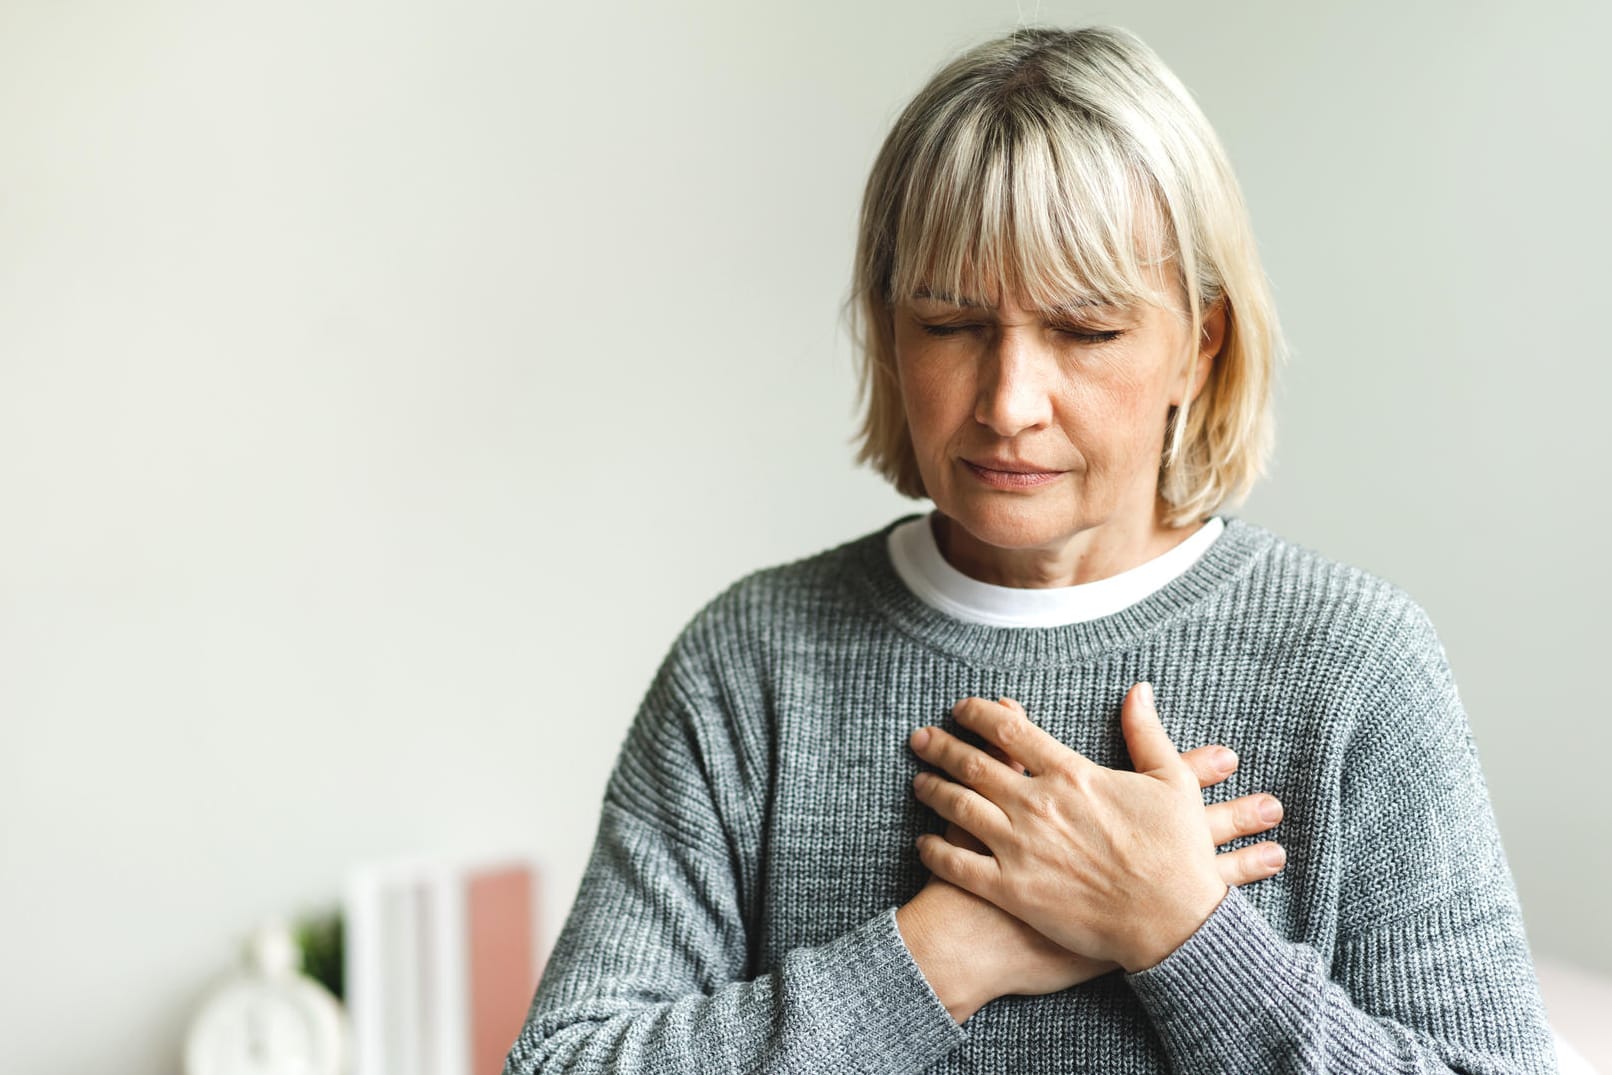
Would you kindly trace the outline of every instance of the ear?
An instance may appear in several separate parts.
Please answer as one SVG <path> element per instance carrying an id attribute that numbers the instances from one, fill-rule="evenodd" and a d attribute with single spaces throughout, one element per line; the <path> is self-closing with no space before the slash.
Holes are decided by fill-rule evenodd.
<path id="1" fill-rule="evenodd" d="M 1213 363 L 1224 343 L 1227 326 L 1226 304 L 1223 298 L 1214 303 L 1205 311 L 1198 355 L 1191 373 L 1190 398 L 1195 401 L 1206 382 Z M 1172 405 L 1178 406 L 1182 403 L 1178 392 L 1171 399 Z"/>

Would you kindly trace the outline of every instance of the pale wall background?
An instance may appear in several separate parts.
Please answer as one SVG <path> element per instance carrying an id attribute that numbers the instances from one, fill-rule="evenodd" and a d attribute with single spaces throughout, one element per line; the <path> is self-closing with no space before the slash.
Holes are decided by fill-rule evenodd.
<path id="1" fill-rule="evenodd" d="M 259 917 L 331 903 L 349 862 L 409 851 L 530 850 L 549 866 L 551 937 L 579 879 L 607 770 L 641 693 L 675 632 L 737 575 L 860 535 L 913 507 L 849 464 L 852 370 L 840 319 L 860 187 L 886 125 L 942 58 L 1019 21 L 1113 22 L 1141 32 L 1198 94 L 1238 166 L 1296 355 L 1282 376 L 1278 469 L 1241 514 L 1408 588 L 1440 625 L 1470 713 L 1536 951 L 1611 973 L 1606 625 L 1609 153 L 1608 5 L 1596 3 L 1049 3 L 823 0 L 806 3 L 196 3 L 10 1 L 0 7 L 0 916 L 0 1055 L 7 1073 L 174 1073 L 192 1006 Z"/>

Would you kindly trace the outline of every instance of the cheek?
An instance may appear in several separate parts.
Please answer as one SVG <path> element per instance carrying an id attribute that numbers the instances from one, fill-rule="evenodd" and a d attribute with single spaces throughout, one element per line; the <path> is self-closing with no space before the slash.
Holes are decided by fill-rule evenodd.
<path id="1" fill-rule="evenodd" d="M 965 377 L 938 369 L 932 364 L 919 371 L 911 368 L 903 370 L 900 383 L 904 408 L 915 448 L 921 456 L 926 450 L 943 445 L 972 413 L 972 400 Z"/>
<path id="2" fill-rule="evenodd" d="M 1149 382 L 1138 381 L 1127 385 L 1115 393 L 1112 403 L 1114 410 L 1116 435 L 1128 443 L 1142 443 L 1155 435 L 1155 420 L 1162 411 L 1162 407 L 1157 404 L 1157 386 Z"/>
<path id="3" fill-rule="evenodd" d="M 1150 466 L 1151 453 L 1162 435 L 1164 408 L 1162 390 L 1154 381 L 1115 371 L 1112 376 L 1090 376 L 1070 384 L 1064 392 L 1064 427 L 1069 438 L 1079 449 L 1093 472 L 1131 471 L 1144 463 Z"/>

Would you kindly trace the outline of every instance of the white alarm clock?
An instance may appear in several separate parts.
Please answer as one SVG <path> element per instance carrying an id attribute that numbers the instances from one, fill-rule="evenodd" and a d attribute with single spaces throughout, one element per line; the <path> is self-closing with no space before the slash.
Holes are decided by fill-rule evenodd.
<path id="1" fill-rule="evenodd" d="M 347 1019 L 340 1002 L 318 982 L 299 972 L 300 952 L 285 922 L 274 919 L 256 931 L 248 947 L 246 968 L 229 977 L 210 992 L 190 1026 L 185 1049 L 185 1075 L 347 1075 L 350 1055 Z"/>

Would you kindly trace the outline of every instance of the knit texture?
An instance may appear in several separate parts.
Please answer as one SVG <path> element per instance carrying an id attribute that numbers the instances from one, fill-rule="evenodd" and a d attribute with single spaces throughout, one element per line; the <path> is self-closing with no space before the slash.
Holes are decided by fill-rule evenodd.
<path id="1" fill-rule="evenodd" d="M 1043 1073 L 1556 1072 L 1556 1064 L 1515 892 L 1472 737 L 1440 642 L 1425 613 L 1398 588 L 1231 517 L 1225 531 L 1193 568 L 1132 606 L 1102 619 L 1056 627 L 1004 628 L 957 621 L 919 601 L 893 572 L 885 545 L 890 526 L 814 556 L 747 576 L 702 609 L 678 637 L 644 697 L 607 786 L 597 838 L 581 887 L 504 1072 Z M 910 732 L 929 723 L 955 728 L 949 708 L 965 695 L 1016 697 L 1038 724 L 1094 762 L 1132 770 L 1118 721 L 1122 696 L 1139 679 L 1154 683 L 1162 723 L 1179 750 L 1216 742 L 1239 752 L 1238 772 L 1203 792 L 1206 804 L 1269 791 L 1286 806 L 1282 824 L 1221 850 L 1274 838 L 1289 851 L 1279 875 L 1231 890 L 1201 927 L 1163 962 L 1133 975 L 1119 970 L 1047 997 L 1003 996 L 957 1026 L 928 985 L 900 937 L 893 912 L 926 882 L 913 840 L 945 825 L 913 797 Z"/>

